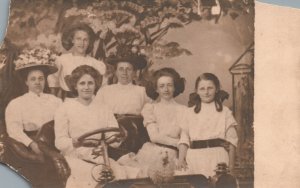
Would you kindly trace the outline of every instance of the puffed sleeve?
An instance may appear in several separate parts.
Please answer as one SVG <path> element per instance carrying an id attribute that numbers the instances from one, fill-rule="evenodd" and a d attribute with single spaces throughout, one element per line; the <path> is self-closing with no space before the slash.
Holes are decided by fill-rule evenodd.
<path id="1" fill-rule="evenodd" d="M 119 127 L 118 124 L 118 123 L 111 109 L 108 108 L 110 107 L 106 107 L 107 111 L 107 117 L 108 123 L 108 127 Z"/>
<path id="2" fill-rule="evenodd" d="M 156 118 L 154 114 L 154 105 L 149 103 L 146 103 L 143 108 L 141 112 L 142 116 L 143 116 L 144 120 L 143 122 L 145 127 L 146 127 L 151 124 L 156 124 L 157 122 L 156 123 Z"/>
<path id="3" fill-rule="evenodd" d="M 107 127 L 115 127 L 119 128 L 118 122 L 117 121 L 113 113 L 109 108 L 108 106 L 105 107 L 106 111 Z M 107 132 L 105 135 L 106 138 L 111 137 L 113 135 L 118 134 L 115 132 Z M 121 142 L 113 142 L 115 143 L 112 143 L 109 145 L 115 148 L 120 146 Z"/>
<path id="4" fill-rule="evenodd" d="M 149 95 L 147 95 L 145 87 L 143 87 L 142 93 L 144 101 L 145 101 L 145 105 L 147 103 L 151 103 L 154 101 L 149 97 L 147 96 Z"/>
<path id="5" fill-rule="evenodd" d="M 106 86 L 104 86 L 100 88 L 97 93 L 95 97 L 94 102 L 100 106 L 104 104 L 105 104 L 105 100 L 104 97 L 106 90 Z"/>
<path id="6" fill-rule="evenodd" d="M 21 105 L 23 105 L 16 100 L 14 100 L 10 102 L 6 109 L 5 116 L 7 131 L 9 136 L 15 139 L 20 142 L 24 143 L 26 146 L 30 146 L 29 145 L 32 141 L 23 131 L 24 127 L 23 126 L 22 116 L 21 109 Z"/>
<path id="7" fill-rule="evenodd" d="M 188 125 L 188 119 L 189 121 L 188 114 L 188 108 L 183 108 L 181 112 L 180 120 L 179 125 L 181 129 L 180 138 L 179 143 L 178 141 L 178 145 L 181 144 L 187 144 L 185 145 L 190 146 L 190 138 L 188 132 L 189 134 Z"/>
<path id="8" fill-rule="evenodd" d="M 58 71 L 52 74 L 50 74 L 47 78 L 47 80 L 49 87 L 60 87 L 59 81 L 59 77 L 61 73 L 62 69 L 62 65 L 60 61 L 60 57 L 58 57 L 56 61 L 56 65 L 58 69 Z"/>
<path id="9" fill-rule="evenodd" d="M 235 146 L 237 146 L 238 141 L 237 130 L 236 132 L 237 123 L 235 119 L 232 114 L 232 113 L 228 108 L 224 108 L 226 114 L 225 115 L 226 128 L 225 137 L 226 140 Z"/>
<path id="10" fill-rule="evenodd" d="M 64 103 L 63 105 L 59 107 L 55 114 L 55 119 L 54 117 L 55 123 L 55 127 L 54 125 L 55 131 L 55 144 L 58 149 L 65 155 L 69 153 L 74 149 L 72 139 L 69 134 L 69 121 L 66 108 L 66 104 Z"/>

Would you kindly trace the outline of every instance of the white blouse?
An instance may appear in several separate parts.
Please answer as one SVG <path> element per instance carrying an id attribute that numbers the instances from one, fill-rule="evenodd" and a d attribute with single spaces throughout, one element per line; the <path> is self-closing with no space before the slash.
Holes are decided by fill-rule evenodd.
<path id="1" fill-rule="evenodd" d="M 70 91 L 65 81 L 65 77 L 68 75 L 71 75 L 72 71 L 76 68 L 82 65 L 88 65 L 93 67 L 99 71 L 101 75 L 104 75 L 106 71 L 106 67 L 104 63 L 90 56 L 76 56 L 71 53 L 67 53 L 58 57 L 56 63 L 58 70 L 57 72 L 48 76 L 48 81 L 49 87 L 60 87 L 64 90 L 66 91 Z M 104 81 L 101 82 L 104 83 Z"/>
<path id="2" fill-rule="evenodd" d="M 65 101 L 57 111 L 55 115 L 55 133 L 56 137 L 55 144 L 58 149 L 65 155 L 73 155 L 76 150 L 73 146 L 72 138 L 77 138 L 85 133 L 98 129 L 108 127 L 118 127 L 118 124 L 112 112 L 108 108 L 107 106 L 103 105 L 100 106 L 94 103 L 94 101 L 87 106 L 82 104 L 76 98 L 72 98 Z M 84 158 L 86 156 L 75 156 L 80 158 Z M 99 138 L 100 134 L 95 137 Z M 85 155 L 82 152 L 81 155 Z M 87 151 L 90 149 L 88 147 Z M 78 153 L 74 155 L 78 155 Z"/>
<path id="3" fill-rule="evenodd" d="M 13 138 L 25 144 L 25 145 L 29 145 L 32 141 L 22 130 L 31 131 L 35 131 L 40 129 L 42 125 L 54 119 L 54 114 L 57 109 L 62 103 L 61 99 L 49 94 L 41 93 L 39 96 L 32 92 L 29 92 L 11 101 L 7 107 L 5 115 L 7 130 L 8 134 Z"/>
<path id="4" fill-rule="evenodd" d="M 145 88 L 143 87 L 131 84 L 125 85 L 124 85 L 117 83 L 118 84 L 109 85 L 102 87 L 98 92 L 95 99 L 101 106 L 101 104 L 105 104 L 107 105 L 112 109 L 113 113 L 120 114 L 132 114 L 139 115 L 145 103 L 149 102 L 152 100 L 146 95 Z"/>
<path id="5" fill-rule="evenodd" d="M 203 140 L 213 139 L 217 138 L 221 138 L 227 140 L 235 146 L 237 146 L 238 138 L 235 127 L 237 124 L 233 116 L 231 111 L 225 106 L 223 106 L 223 110 L 220 112 L 216 111 L 215 103 L 202 103 L 201 110 L 197 115 L 194 111 L 194 107 L 189 109 L 189 121 L 186 127 L 190 137 L 190 141 Z"/>
<path id="6" fill-rule="evenodd" d="M 186 119 L 187 107 L 183 105 L 179 104 L 173 99 L 171 101 L 167 102 L 158 102 L 150 104 L 151 103 L 147 103 L 144 107 L 141 114 L 144 118 L 144 124 L 146 127 L 150 124 L 156 126 L 160 134 L 166 135 L 171 137 L 180 139 L 180 144 L 181 142 L 186 143 L 188 143 L 188 136 L 182 131 L 182 127 L 183 127 L 186 121 Z"/>

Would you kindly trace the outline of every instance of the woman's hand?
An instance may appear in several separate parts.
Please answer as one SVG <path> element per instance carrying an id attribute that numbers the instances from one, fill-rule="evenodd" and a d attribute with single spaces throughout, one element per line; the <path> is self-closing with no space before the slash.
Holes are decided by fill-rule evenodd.
<path id="1" fill-rule="evenodd" d="M 188 167 L 186 160 L 177 160 L 176 163 L 176 170 L 181 170 L 179 171 L 183 170 L 185 171 L 189 168 Z"/>
<path id="2" fill-rule="evenodd" d="M 33 152 L 39 155 L 42 154 L 41 150 L 39 149 L 38 144 L 34 141 L 32 142 L 31 142 L 29 146 L 32 150 Z"/>

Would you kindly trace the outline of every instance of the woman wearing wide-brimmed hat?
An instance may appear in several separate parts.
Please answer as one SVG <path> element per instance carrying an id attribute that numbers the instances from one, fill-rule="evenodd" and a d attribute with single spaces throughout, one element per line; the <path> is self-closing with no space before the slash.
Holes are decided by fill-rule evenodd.
<path id="1" fill-rule="evenodd" d="M 6 127 L 9 137 L 7 140 L 8 146 L 12 152 L 11 159 L 12 166 L 17 164 L 16 168 L 22 168 L 23 175 L 33 181 L 40 181 L 39 177 L 52 172 L 53 167 L 55 168 L 59 179 L 66 179 L 68 176 L 69 168 L 64 159 L 59 154 L 54 147 L 54 137 L 52 134 L 54 115 L 55 112 L 62 103 L 61 99 L 44 92 L 47 83 L 46 82 L 47 76 L 57 71 L 55 64 L 56 55 L 55 55 L 48 49 L 37 48 L 30 50 L 24 50 L 17 58 L 14 62 L 15 64 L 15 69 L 23 79 L 28 89 L 26 93 L 10 101 L 6 109 L 5 116 Z M 27 172 L 25 168 L 31 165 L 26 163 L 26 159 L 30 161 L 43 162 L 35 167 L 36 172 Z M 31 174 L 37 174 L 38 171 L 38 176 L 34 176 Z M 48 182 L 40 182 L 43 183 L 50 183 Z"/>
<path id="2" fill-rule="evenodd" d="M 68 52 L 62 55 L 58 58 L 56 63 L 59 70 L 54 74 L 49 76 L 48 80 L 49 86 L 53 92 L 51 93 L 56 93 L 55 88 L 61 88 L 63 92 L 62 98 L 67 97 L 74 97 L 68 85 L 68 79 L 72 71 L 77 67 L 81 65 L 88 65 L 93 67 L 99 71 L 101 75 L 104 75 L 106 71 L 106 67 L 104 63 L 90 56 L 91 52 L 92 52 L 95 39 L 95 34 L 92 28 L 87 25 L 88 24 L 82 23 L 79 23 L 72 25 L 64 30 L 62 36 L 62 45 Z M 104 82 L 106 82 L 104 77 Z"/>
<path id="3" fill-rule="evenodd" d="M 146 103 L 152 100 L 146 95 L 145 88 L 134 84 L 133 80 L 136 75 L 136 71 L 144 68 L 147 64 L 146 58 L 141 55 L 134 55 L 129 53 L 121 57 L 116 56 L 111 58 L 108 58 L 107 63 L 113 65 L 115 68 L 115 75 L 117 78 L 117 83 L 115 84 L 105 86 L 100 89 L 97 94 L 95 100 L 100 104 L 98 105 L 104 104 L 108 105 L 116 116 L 119 123 L 123 124 L 128 133 L 128 136 L 124 143 L 121 146 L 122 150 L 119 152 L 113 152 L 112 157 L 117 160 L 120 156 L 129 152 L 137 152 L 142 146 L 145 142 L 149 140 L 147 132 L 142 123 L 143 122 L 142 118 L 140 114 L 143 107 Z"/>
<path id="4" fill-rule="evenodd" d="M 5 117 L 6 121 L 7 129 L 9 136 L 23 143 L 31 148 L 34 152 L 39 153 L 40 151 L 36 143 L 28 135 L 38 131 L 44 124 L 54 119 L 54 113 L 62 102 L 60 99 L 50 94 L 44 93 L 46 81 L 48 75 L 57 71 L 55 64 L 55 55 L 50 52 L 50 50 L 42 49 L 34 49 L 29 51 L 25 51 L 19 56 L 15 62 L 16 66 L 16 71 L 18 71 L 24 80 L 26 85 L 28 88 L 28 92 L 21 96 L 16 98 L 9 103 L 6 109 Z"/>

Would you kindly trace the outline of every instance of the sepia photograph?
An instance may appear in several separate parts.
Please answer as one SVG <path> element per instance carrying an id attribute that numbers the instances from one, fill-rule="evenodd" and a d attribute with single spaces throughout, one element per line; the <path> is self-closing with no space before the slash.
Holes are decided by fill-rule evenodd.
<path id="1" fill-rule="evenodd" d="M 255 11 L 254 0 L 11 0 L 7 31 L 0 49 L 0 162 L 10 167 L 27 180 L 33 188 L 186 188 L 254 188 L 254 182 L 254 50 L 254 25 Z"/>

